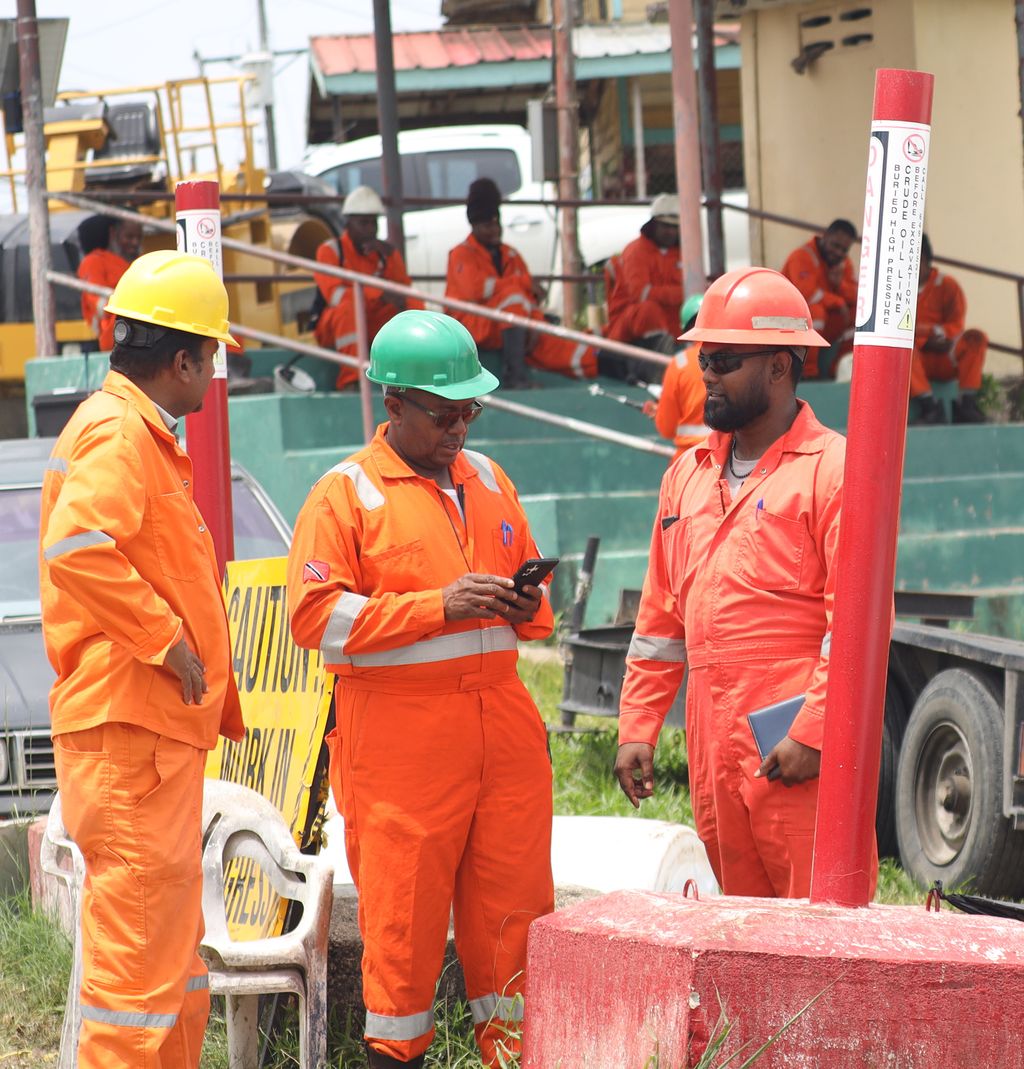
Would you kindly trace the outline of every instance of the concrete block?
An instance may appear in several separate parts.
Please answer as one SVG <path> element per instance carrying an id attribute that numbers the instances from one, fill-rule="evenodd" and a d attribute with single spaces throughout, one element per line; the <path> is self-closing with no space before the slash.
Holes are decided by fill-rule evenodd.
<path id="1" fill-rule="evenodd" d="M 682 1069 L 695 1064 L 706 1047 L 723 1007 L 733 1026 L 716 1064 L 745 1044 L 748 1055 L 817 998 L 757 1063 L 757 1069 L 903 1069 L 991 1067 L 1024 1069 L 1019 1020 L 1024 997 L 1024 941 L 1019 923 L 950 912 L 929 913 L 922 907 L 875 906 L 851 910 L 794 901 L 718 897 L 703 902 L 652 892 L 619 892 L 584 902 L 535 922 L 530 928 L 523 1069 L 639 1069 L 652 1065 Z"/>

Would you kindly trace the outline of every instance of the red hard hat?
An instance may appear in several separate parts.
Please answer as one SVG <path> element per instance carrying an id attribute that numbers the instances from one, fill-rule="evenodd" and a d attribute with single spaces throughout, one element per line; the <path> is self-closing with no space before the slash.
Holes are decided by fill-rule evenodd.
<path id="1" fill-rule="evenodd" d="M 681 336 L 683 340 L 741 344 L 771 344 L 817 347 L 826 347 L 830 343 L 811 327 L 811 317 L 807 302 L 794 285 L 779 272 L 764 267 L 747 267 L 728 272 L 714 281 L 705 294 L 693 328 Z"/>

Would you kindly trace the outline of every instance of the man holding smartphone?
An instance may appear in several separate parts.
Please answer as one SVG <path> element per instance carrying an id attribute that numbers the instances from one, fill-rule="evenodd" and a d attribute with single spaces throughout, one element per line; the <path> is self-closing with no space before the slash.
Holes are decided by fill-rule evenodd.
<path id="1" fill-rule="evenodd" d="M 328 670 L 336 674 L 336 729 L 328 735 L 331 786 L 345 820 L 347 857 L 358 890 L 369 1067 L 421 1066 L 434 1033 L 432 1008 L 451 912 L 483 1063 L 493 1066 L 517 1047 L 529 922 L 554 908 L 550 852 L 552 797 L 545 725 L 516 671 L 518 641 L 545 638 L 553 628 L 552 611 L 539 586 L 528 580 L 518 593 L 512 577 L 524 562 L 539 556 L 513 484 L 493 460 L 464 448 L 469 425 L 483 410 L 477 398 L 497 388 L 498 380 L 480 365 L 473 337 L 459 322 L 440 313 L 410 310 L 391 318 L 373 340 L 368 378 L 384 386 L 387 418 L 369 445 L 340 463 L 316 483 L 298 517 L 287 571 L 292 635 L 301 646 L 321 649 Z"/>
<path id="2" fill-rule="evenodd" d="M 822 426 L 795 393 L 807 349 L 828 344 L 813 328 L 806 299 L 782 274 L 763 268 L 746 268 L 722 275 L 707 291 L 693 328 L 682 337 L 700 343 L 699 361 L 706 389 L 705 422 L 713 429 L 707 440 L 673 463 L 663 479 L 648 568 L 622 690 L 616 772 L 621 787 L 634 806 L 654 792 L 653 750 L 665 715 L 688 668 L 686 722 L 691 795 L 696 827 L 724 893 L 768 897 L 806 897 L 809 892 L 832 618 L 845 446 L 844 437 Z M 800 695 L 806 697 L 784 737 L 761 759 L 746 716 L 752 712 Z"/>

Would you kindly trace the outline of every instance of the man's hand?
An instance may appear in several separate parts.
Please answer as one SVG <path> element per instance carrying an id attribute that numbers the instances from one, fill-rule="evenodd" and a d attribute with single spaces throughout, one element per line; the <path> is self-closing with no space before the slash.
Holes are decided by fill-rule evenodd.
<path id="1" fill-rule="evenodd" d="M 445 619 L 451 621 L 479 618 L 491 619 L 497 616 L 508 617 L 508 605 L 515 602 L 514 585 L 510 578 L 472 573 L 468 573 L 442 589 Z"/>
<path id="2" fill-rule="evenodd" d="M 925 351 L 945 354 L 949 354 L 953 348 L 953 341 L 942 335 L 935 334 L 928 338 L 928 339 L 921 348 Z"/>
<path id="3" fill-rule="evenodd" d="M 821 755 L 820 751 L 785 737 L 768 753 L 755 774 L 756 777 L 767 776 L 769 780 L 779 779 L 788 787 L 816 778 L 820 772 Z"/>
<path id="4" fill-rule="evenodd" d="M 828 267 L 826 274 L 829 285 L 834 289 L 838 289 L 843 279 L 844 271 L 844 262 L 840 261 L 839 263 Z"/>
<path id="5" fill-rule="evenodd" d="M 655 399 L 648 399 L 643 402 L 642 407 L 642 414 L 649 418 L 654 419 L 657 413 L 658 403 Z"/>
<path id="6" fill-rule="evenodd" d="M 183 700 L 185 704 L 202 704 L 202 696 L 209 689 L 205 679 L 205 666 L 194 651 L 188 646 L 187 641 L 183 638 L 169 649 L 165 657 L 164 666 L 178 676 L 181 682 Z"/>
<path id="7" fill-rule="evenodd" d="M 619 747 L 614 766 L 614 773 L 623 792 L 635 808 L 639 808 L 640 800 L 652 796 L 654 792 L 654 782 L 653 761 L 654 747 L 645 743 L 625 743 Z"/>
<path id="8" fill-rule="evenodd" d="M 500 613 L 513 626 L 529 622 L 533 618 L 540 606 L 544 594 L 538 586 L 526 585 L 522 588 L 522 593 L 517 595 L 513 590 L 508 591 L 507 599 Z"/>

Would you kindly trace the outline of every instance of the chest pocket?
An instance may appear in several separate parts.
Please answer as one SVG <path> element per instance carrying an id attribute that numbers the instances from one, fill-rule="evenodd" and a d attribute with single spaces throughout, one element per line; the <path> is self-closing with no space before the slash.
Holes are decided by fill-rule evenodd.
<path id="1" fill-rule="evenodd" d="M 209 566 L 205 547 L 198 529 L 198 521 L 189 499 L 183 490 L 154 496 L 149 499 L 156 552 L 161 570 L 166 577 L 181 581 L 193 581 L 197 579 L 202 569 Z"/>
<path id="2" fill-rule="evenodd" d="M 426 558 L 423 540 L 415 539 L 373 554 L 362 555 L 361 562 L 367 589 L 400 593 L 429 588 L 433 573 Z"/>
<path id="3" fill-rule="evenodd" d="M 761 509 L 756 514 L 750 525 L 741 538 L 736 564 L 737 573 L 750 585 L 760 590 L 784 592 L 799 590 L 805 554 L 809 553 L 809 534 L 801 521 L 777 515 Z"/>
<path id="4" fill-rule="evenodd" d="M 674 587 L 678 581 L 685 578 L 689 564 L 689 560 L 692 538 L 692 517 L 686 516 L 674 520 L 666 525 L 666 521 L 662 519 L 662 529 L 661 538 L 666 571 Z"/>

